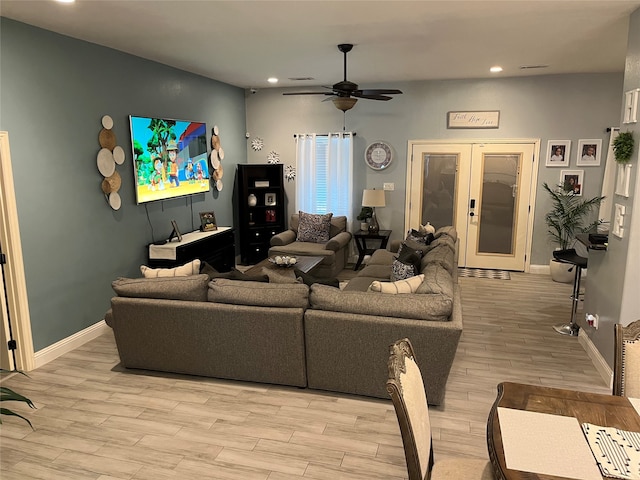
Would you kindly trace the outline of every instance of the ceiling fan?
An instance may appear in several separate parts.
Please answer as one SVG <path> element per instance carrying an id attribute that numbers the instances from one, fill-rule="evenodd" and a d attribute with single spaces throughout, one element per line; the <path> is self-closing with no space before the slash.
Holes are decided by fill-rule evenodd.
<path id="1" fill-rule="evenodd" d="M 338 48 L 344 55 L 344 79 L 330 87 L 323 88 L 330 88 L 332 92 L 286 92 L 282 95 L 319 95 L 334 96 L 332 100 L 335 106 L 340 110 L 345 112 L 353 107 L 359 98 L 387 101 L 393 98 L 387 95 L 402 94 L 402 91 L 395 89 L 358 89 L 358 85 L 347 80 L 347 53 L 352 50 L 354 44 L 339 44 Z"/>

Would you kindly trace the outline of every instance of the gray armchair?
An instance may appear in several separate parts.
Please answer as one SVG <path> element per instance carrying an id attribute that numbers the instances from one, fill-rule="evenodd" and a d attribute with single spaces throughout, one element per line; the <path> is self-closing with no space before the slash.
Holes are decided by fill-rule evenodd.
<path id="1" fill-rule="evenodd" d="M 314 276 L 327 278 L 336 276 L 346 265 L 348 256 L 349 244 L 353 235 L 347 231 L 347 216 L 334 216 L 331 220 L 330 238 L 328 242 L 324 243 L 303 242 L 297 241 L 297 236 L 299 221 L 299 214 L 292 214 L 289 225 L 289 229 L 272 237 L 270 243 L 269 256 L 284 255 L 320 256 L 324 257 L 323 261 L 313 272 Z"/>

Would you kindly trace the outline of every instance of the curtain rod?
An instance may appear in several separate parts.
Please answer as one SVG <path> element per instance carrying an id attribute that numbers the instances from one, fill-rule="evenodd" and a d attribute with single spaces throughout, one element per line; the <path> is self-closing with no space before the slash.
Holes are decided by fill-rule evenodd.
<path id="1" fill-rule="evenodd" d="M 352 133 L 353 136 L 356 136 L 357 135 L 356 132 L 349 132 Z M 293 134 L 293 137 L 296 138 L 297 138 L 298 134 Z M 330 134 L 326 134 L 329 135 L 333 133 L 328 133 Z M 342 132 L 337 132 L 340 133 L 344 133 Z"/>

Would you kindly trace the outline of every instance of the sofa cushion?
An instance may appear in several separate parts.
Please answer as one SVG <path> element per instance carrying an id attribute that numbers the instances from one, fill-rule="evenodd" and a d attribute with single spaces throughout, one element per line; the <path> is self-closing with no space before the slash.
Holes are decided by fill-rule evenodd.
<path id="1" fill-rule="evenodd" d="M 422 271 L 424 279 L 420 286 L 417 289 L 416 293 L 423 294 L 440 294 L 453 298 L 453 280 L 451 274 L 441 265 L 434 263 L 427 265 Z"/>
<path id="2" fill-rule="evenodd" d="M 397 254 L 385 249 L 376 249 L 367 262 L 367 266 L 374 265 L 384 265 L 388 266 L 392 264 L 395 259 L 397 258 Z"/>
<path id="3" fill-rule="evenodd" d="M 401 249 L 398 255 L 398 258 L 392 262 L 391 281 L 395 281 L 409 278 L 420 273 L 420 264 L 422 256 L 422 250 L 414 250 L 405 245 L 405 247 Z"/>
<path id="4" fill-rule="evenodd" d="M 447 246 L 455 253 L 456 248 L 455 243 L 455 241 L 451 236 L 444 234 L 433 240 L 429 246 L 430 247 L 434 248 L 438 246 L 443 244 Z"/>
<path id="5" fill-rule="evenodd" d="M 272 307 L 305 308 L 308 306 L 309 286 L 302 284 L 282 284 L 240 281 L 224 279 L 215 279 L 208 284 L 207 301 L 220 303 L 242 305 Z"/>
<path id="6" fill-rule="evenodd" d="M 311 214 L 300 211 L 299 214 L 299 220 L 297 236 L 297 241 L 303 242 L 324 243 L 328 242 L 330 238 L 331 223 L 332 213 L 328 213 L 323 215 Z"/>
<path id="7" fill-rule="evenodd" d="M 311 285 L 309 298 L 311 307 L 315 309 L 353 314 L 371 315 L 381 317 L 394 317 L 438 321 L 448 321 L 453 309 L 453 299 L 440 294 L 424 294 L 384 295 L 373 292 L 345 291 L 318 284 Z"/>
<path id="8" fill-rule="evenodd" d="M 203 274 L 189 276 L 175 277 L 139 278 L 134 279 L 126 278 L 119 278 L 112 282 L 112 287 L 116 294 L 123 297 L 165 299 L 172 300 L 203 301 L 207 301 L 207 285 L 209 281 L 208 275 Z"/>
<path id="9" fill-rule="evenodd" d="M 435 238 L 438 238 L 443 235 L 446 235 L 450 236 L 453 240 L 455 243 L 457 240 L 457 232 L 454 226 L 445 226 L 438 229 L 437 229 L 434 235 Z"/>
<path id="10" fill-rule="evenodd" d="M 387 282 L 373 281 L 369 287 L 368 291 L 379 292 L 385 294 L 396 294 L 415 293 L 424 280 L 424 275 L 422 274 L 407 279 L 393 282 Z"/>
<path id="11" fill-rule="evenodd" d="M 454 254 L 450 248 L 446 244 L 442 244 L 435 247 L 424 256 L 421 262 L 421 271 L 429 264 L 438 264 L 444 267 L 452 276 L 454 272 Z"/>
<path id="12" fill-rule="evenodd" d="M 140 266 L 141 272 L 145 278 L 170 277 L 183 276 L 196 275 L 200 273 L 200 265 L 201 261 L 198 259 L 194 260 L 176 268 L 151 268 L 145 265 Z"/>

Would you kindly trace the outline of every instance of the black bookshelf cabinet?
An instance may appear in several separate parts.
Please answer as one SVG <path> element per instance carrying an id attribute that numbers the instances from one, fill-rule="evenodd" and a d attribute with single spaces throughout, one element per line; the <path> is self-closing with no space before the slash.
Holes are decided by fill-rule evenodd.
<path id="1" fill-rule="evenodd" d="M 255 264 L 267 257 L 271 237 L 285 230 L 286 228 L 284 187 L 283 182 L 283 164 L 238 164 L 237 179 L 238 223 L 241 263 L 245 265 Z"/>

